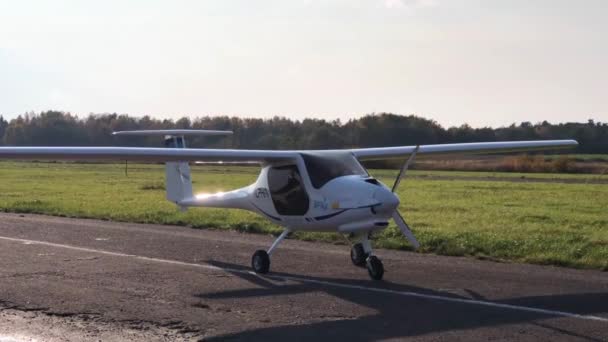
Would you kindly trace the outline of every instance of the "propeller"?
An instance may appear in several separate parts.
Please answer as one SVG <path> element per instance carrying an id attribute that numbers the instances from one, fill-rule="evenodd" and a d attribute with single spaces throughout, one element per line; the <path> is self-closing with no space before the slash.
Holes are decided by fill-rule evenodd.
<path id="1" fill-rule="evenodd" d="M 395 210 L 392 216 L 395 222 L 401 231 L 416 250 L 417 249 L 421 246 L 417 240 L 407 224 L 404 219 L 397 210 Z"/>
<path id="2" fill-rule="evenodd" d="M 396 208 L 392 215 L 392 217 L 396 224 L 407 239 L 412 245 L 415 249 L 419 249 L 420 245 L 402 215 L 401 215 Z M 411 164 L 415 159 L 416 154 L 419 149 L 419 145 L 417 145 L 410 156 L 405 162 L 402 166 L 398 175 L 391 190 L 394 194 L 403 177 L 406 175 L 408 169 Z"/>
<path id="3" fill-rule="evenodd" d="M 395 181 L 391 190 L 394 193 L 399 184 L 400 184 L 401 180 L 405 175 L 410 165 L 415 159 L 416 154 L 418 151 L 420 146 L 418 145 L 417 145 L 412 152 L 410 156 L 402 166 L 398 175 Z"/>

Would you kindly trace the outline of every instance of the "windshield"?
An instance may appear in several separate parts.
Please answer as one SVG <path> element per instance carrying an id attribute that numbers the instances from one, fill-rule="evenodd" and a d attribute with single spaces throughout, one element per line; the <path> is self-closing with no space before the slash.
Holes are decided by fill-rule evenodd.
<path id="1" fill-rule="evenodd" d="M 354 175 L 369 176 L 365 169 L 361 166 L 354 156 L 349 153 L 325 153 L 321 154 L 309 153 L 301 153 L 303 158 L 312 184 L 316 189 L 320 188 L 329 181 L 340 176 Z"/>

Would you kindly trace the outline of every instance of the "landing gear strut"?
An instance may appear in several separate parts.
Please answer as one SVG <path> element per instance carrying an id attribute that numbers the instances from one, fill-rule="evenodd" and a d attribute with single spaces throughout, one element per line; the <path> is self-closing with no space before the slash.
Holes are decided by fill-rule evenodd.
<path id="1" fill-rule="evenodd" d="M 269 272 L 270 266 L 270 256 L 275 248 L 279 245 L 282 240 L 290 233 L 290 229 L 285 229 L 277 239 L 273 243 L 271 247 L 267 251 L 263 250 L 258 250 L 253 254 L 251 262 L 252 268 L 255 272 L 259 274 L 264 274 Z"/>

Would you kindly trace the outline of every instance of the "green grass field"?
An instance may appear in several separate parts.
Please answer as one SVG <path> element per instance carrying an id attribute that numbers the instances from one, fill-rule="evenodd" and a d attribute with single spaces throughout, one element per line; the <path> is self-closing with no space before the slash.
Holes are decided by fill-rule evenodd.
<path id="1" fill-rule="evenodd" d="M 407 179 L 400 184 L 401 211 L 409 222 L 422 245 L 421 251 L 447 255 L 462 255 L 490 259 L 608 270 L 608 184 L 584 184 L 508 182 L 476 179 L 480 177 L 522 177 L 515 174 L 472 172 L 412 171 L 413 176 L 427 176 L 446 177 L 432 180 L 416 177 Z M 130 165 L 127 177 L 124 173 L 124 164 L 81 164 L 0 162 L 0 211 L 33 213 L 134 222 L 187 225 L 198 228 L 234 229 L 247 232 L 276 233 L 281 229 L 258 216 L 244 211 L 200 208 L 195 208 L 183 213 L 164 199 L 164 168 L 160 165 Z M 195 166 L 193 170 L 195 192 L 212 192 L 232 189 L 250 184 L 256 179 L 258 167 Z M 393 224 L 375 237 L 375 245 L 386 248 L 409 249 L 407 242 Z M 343 238 L 335 234 L 297 233 L 296 238 L 340 242 L 345 242 Z M 396 171 L 381 170 L 371 172 L 386 184 L 392 184 Z M 568 179 L 572 177 L 595 179 L 606 176 L 550 174 L 546 177 Z M 469 180 L 450 180 L 451 175 L 476 178 Z M 538 173 L 524 177 L 541 177 Z"/>
<path id="2" fill-rule="evenodd" d="M 565 180 L 575 179 L 579 180 L 600 181 L 608 182 L 608 174 L 578 174 L 574 173 L 570 174 L 562 173 L 532 173 L 510 172 L 494 172 L 472 171 L 456 171 L 426 170 L 410 170 L 407 174 L 416 177 L 432 177 L 436 178 L 440 177 L 449 178 L 455 177 L 470 178 L 505 178 L 536 179 L 540 178 L 544 179 Z M 374 174 L 378 177 L 394 177 L 397 171 L 391 170 L 374 170 Z"/>
<path id="3" fill-rule="evenodd" d="M 567 158 L 572 158 L 576 160 L 583 160 L 583 161 L 587 160 L 608 161 L 608 155 L 604 154 L 570 154 L 566 155 L 560 154 L 562 155 L 545 155 L 545 159 L 552 159 L 561 158 L 565 156 L 569 157 Z"/>

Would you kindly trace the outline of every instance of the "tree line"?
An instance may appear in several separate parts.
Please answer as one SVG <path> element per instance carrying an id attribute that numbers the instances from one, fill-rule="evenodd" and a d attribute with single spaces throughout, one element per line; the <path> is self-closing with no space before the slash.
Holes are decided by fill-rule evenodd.
<path id="1" fill-rule="evenodd" d="M 584 123 L 563 123 L 553 124 L 546 121 L 537 123 L 525 122 L 497 128 L 473 128 L 466 124 L 456 127 L 444 128 L 435 121 L 412 115 L 399 115 L 388 113 L 371 114 L 344 122 L 340 120 L 329 121 L 321 119 L 292 120 L 285 117 L 275 117 L 270 119 L 248 118 L 221 116 L 206 116 L 193 119 L 184 117 L 177 120 L 153 118 L 149 116 L 137 117 L 121 114 L 91 114 L 83 118 L 62 111 L 46 111 L 21 115 L 9 121 L 0 116 L 0 145 L 11 146 L 159 146 L 158 137 L 117 137 L 111 135 L 112 131 L 146 129 L 214 129 L 234 131 L 234 135 L 227 138 L 211 137 L 189 139 L 189 146 L 194 147 L 250 149 L 313 149 L 367 147 L 490 141 L 553 139 L 577 139 L 580 145 L 576 153 L 608 153 L 608 124 L 591 120 Z"/>

